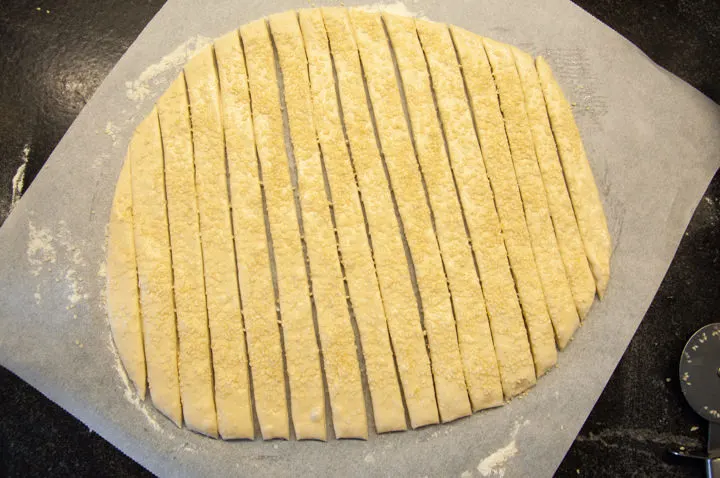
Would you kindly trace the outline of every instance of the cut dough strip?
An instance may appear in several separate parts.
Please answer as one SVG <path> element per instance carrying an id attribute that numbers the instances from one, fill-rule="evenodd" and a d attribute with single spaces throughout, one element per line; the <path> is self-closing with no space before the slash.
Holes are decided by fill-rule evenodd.
<path id="1" fill-rule="evenodd" d="M 593 302 L 595 293 L 595 283 L 585 253 L 558 155 L 548 117 L 542 90 L 533 58 L 528 54 L 513 47 L 515 62 L 522 84 L 528 118 L 535 148 L 559 249 L 579 316 L 584 318 Z M 568 325 L 572 326 L 573 321 L 569 320 Z"/>
<path id="2" fill-rule="evenodd" d="M 422 173 L 426 182 L 431 206 L 435 214 L 436 231 L 451 292 L 456 320 L 458 339 L 466 382 L 472 405 L 474 410 L 502 405 L 503 395 L 499 372 L 480 283 L 474 264 L 455 187 L 438 120 L 426 64 L 413 18 L 382 14 L 398 63 L 410 117 L 416 150 Z M 432 26 L 446 31 L 442 24 Z"/>
<path id="3" fill-rule="evenodd" d="M 595 278 L 598 295 L 602 298 L 607 287 L 610 273 L 610 261 L 612 244 L 600 196 L 583 146 L 581 137 L 573 116 L 571 107 L 566 99 L 549 66 L 542 57 L 537 57 L 536 64 L 552 128 L 578 225 L 583 241 L 587 258 Z"/>
<path id="4" fill-rule="evenodd" d="M 558 246 L 550 215 L 546 194 L 536 154 L 528 115 L 526 109 L 523 87 L 513 58 L 525 54 L 529 59 L 532 67 L 531 57 L 518 49 L 505 46 L 498 49 L 498 69 L 503 69 L 506 80 L 500 89 L 501 107 L 505 113 L 506 127 L 509 132 L 512 155 L 519 184 L 534 256 L 536 261 L 539 276 L 558 346 L 562 349 L 566 346 L 579 325 L 579 319 Z"/>
<path id="5" fill-rule="evenodd" d="M 465 91 L 465 86 L 456 58 L 447 52 L 453 52 L 453 44 L 444 26 L 442 33 L 429 22 L 415 21 L 427 58 L 442 120 L 445 127 L 451 162 L 455 175 L 479 270 L 487 307 L 505 397 L 510 398 L 533 386 L 536 380 L 528 338 L 514 286 L 499 221 L 486 171 L 487 156 L 499 149 L 504 138 L 504 132 L 499 137 L 497 129 L 487 136 L 482 117 L 478 121 L 478 134 L 483 141 L 485 156 L 481 153 Z M 475 35 L 453 27 L 452 32 L 463 67 L 471 98 L 484 90 L 477 66 L 484 56 L 481 43 Z M 488 105 L 474 104 L 474 108 L 490 109 Z"/>
<path id="6" fill-rule="evenodd" d="M 339 244 L 355 317 L 361 340 L 365 366 L 372 401 L 375 426 L 378 433 L 406 430 L 405 414 L 386 322 L 379 286 L 373 264 L 373 260 L 366 233 L 362 209 L 353 170 L 344 136 L 339 112 L 331 57 L 321 11 L 317 9 L 299 10 L 299 17 L 308 60 L 309 76 L 312 94 L 312 114 L 323 157 L 332 198 Z M 333 420 L 336 427 L 338 422 L 334 416 Z"/>
<path id="7" fill-rule="evenodd" d="M 338 84 L 347 135 L 369 226 L 377 272 L 390 333 L 411 425 L 414 428 L 438 422 L 438 414 L 432 377 L 417 305 L 396 217 L 392 214 L 393 204 L 375 137 L 363 85 L 363 78 L 360 62 L 346 8 L 322 8 L 323 14 L 338 78 Z"/>
<path id="8" fill-rule="evenodd" d="M 433 374 L 440 417 L 443 422 L 450 421 L 471 413 L 448 288 L 437 241 L 433 228 L 421 177 L 404 114 L 390 50 L 380 15 L 351 9 L 350 14 L 367 83 L 369 94 L 377 124 L 377 129 L 383 153 L 415 268 L 417 282 L 425 317 L 424 324 L 428 339 Z"/>
<path id="9" fill-rule="evenodd" d="M 135 244 L 133 233 L 133 210 L 131 172 L 131 160 L 128 158 L 123 165 L 118 179 L 111 211 L 108 230 L 107 289 L 107 301 L 108 313 L 113 339 L 126 372 L 140 398 L 145 400 L 147 376 L 143 340 L 142 320 L 140 312 Z"/>
<path id="10" fill-rule="evenodd" d="M 163 167 L 163 156 L 157 109 L 153 108 L 151 112 L 136 129 L 130 144 L 129 157 L 131 164 L 134 228 L 140 298 L 143 323 L 144 345 L 148 379 L 153 405 L 180 427 L 182 423 L 182 413 L 178 375 L 176 321 L 174 310 L 172 270 Z"/>
<path id="11" fill-rule="evenodd" d="M 240 30 L 245 50 L 256 144 L 260 160 L 266 195 L 267 207 L 276 265 L 287 369 L 290 387 L 293 426 L 298 439 L 326 439 L 325 401 L 318 346 L 316 338 L 299 228 L 289 169 L 289 161 L 285 150 L 283 126 L 273 50 L 265 20 L 259 20 L 243 26 Z"/>
<path id="12" fill-rule="evenodd" d="M 335 234 L 326 192 L 319 148 L 313 122 L 313 115 L 307 61 L 297 16 L 293 10 L 268 17 L 271 32 L 277 51 L 283 78 L 285 101 L 297 174 L 304 233 L 310 265 L 311 280 L 324 366 L 332 413 L 334 430 L 337 438 L 367 438 L 367 421 L 362 384 L 353 329 L 350 318 Z"/>
<path id="13" fill-rule="evenodd" d="M 495 196 L 509 258 L 523 311 L 536 369 L 537 377 L 541 376 L 555 364 L 557 357 L 552 328 L 536 258 L 533 253 L 531 234 L 535 232 L 535 214 L 542 215 L 541 207 L 533 207 L 535 202 L 540 202 L 536 180 L 540 180 L 538 171 L 535 178 L 531 166 L 535 160 L 531 137 L 529 137 L 521 90 L 511 55 L 506 45 L 483 38 L 483 44 L 492 68 L 509 145 L 509 154 L 497 155 L 486 155 L 489 176 Z M 527 219 L 523 213 L 523 198 L 528 211 Z M 521 189 L 524 193 L 521 200 Z M 541 182 L 540 187 L 544 199 Z"/>
<path id="14" fill-rule="evenodd" d="M 255 407 L 263 439 L 289 438 L 289 427 L 281 340 L 274 300 L 274 293 L 258 168 L 244 56 L 237 31 L 233 31 L 214 42 L 220 83 L 223 120 L 229 177 L 232 220 L 234 226 L 238 276 L 249 360 L 251 368 Z"/>
<path id="15" fill-rule="evenodd" d="M 201 248 L 193 157 L 193 149 L 185 78 L 182 72 L 157 102 L 163 144 L 166 191 L 174 285 L 179 354 L 178 361 L 181 398 L 185 423 L 188 428 L 213 437 L 217 436 L 218 430 L 214 398 L 210 343 L 203 271 L 203 256 Z"/>
<path id="16" fill-rule="evenodd" d="M 229 206 L 222 120 L 220 110 L 218 78 L 216 74 L 212 47 L 207 47 L 192 59 L 185 67 L 191 116 L 200 220 L 208 314 L 210 329 L 215 386 L 215 396 L 219 433 L 224 439 L 239 438 L 253 438 L 254 430 L 249 383 L 249 376 L 233 244 L 233 234 Z"/>

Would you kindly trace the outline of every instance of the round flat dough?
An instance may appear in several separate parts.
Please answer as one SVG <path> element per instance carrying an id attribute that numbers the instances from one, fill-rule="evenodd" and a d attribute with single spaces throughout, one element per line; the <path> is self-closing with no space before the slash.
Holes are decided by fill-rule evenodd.
<path id="1" fill-rule="evenodd" d="M 565 347 L 592 303 L 595 289 L 604 292 L 609 274 L 610 242 L 602 206 L 571 110 L 546 62 L 511 47 L 455 27 L 407 17 L 337 7 L 284 12 L 253 22 L 225 35 L 194 57 L 136 130 L 116 188 L 109 226 L 108 265 L 108 307 L 113 337 L 126 370 L 141 399 L 148 393 L 155 406 L 178 426 L 219 438 L 307 439 L 358 438 L 456 420 L 525 392 L 556 362 L 557 349 Z"/>

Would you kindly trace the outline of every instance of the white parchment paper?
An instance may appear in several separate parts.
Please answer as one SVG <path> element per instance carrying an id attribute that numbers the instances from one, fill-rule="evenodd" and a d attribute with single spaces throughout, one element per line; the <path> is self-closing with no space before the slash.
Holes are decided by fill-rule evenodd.
<path id="1" fill-rule="evenodd" d="M 178 429 L 147 404 L 139 403 L 128 389 L 112 345 L 103 302 L 105 230 L 114 187 L 131 132 L 193 51 L 225 32 L 264 15 L 311 5 L 304 1 L 170 0 L 131 46 L 78 117 L 0 231 L 0 362 L 157 475 L 278 476 L 282 475 L 459 476 L 549 476 L 555 470 L 601 392 L 657 290 L 696 205 L 720 163 L 720 107 L 649 60 L 635 46 L 566 0 L 415 1 L 394 8 L 445 21 L 546 56 L 575 107 L 576 115 L 605 204 L 615 247 L 610 285 L 605 301 L 596 305 L 555 368 L 526 396 L 498 409 L 483 412 L 451 424 L 374 437 L 367 441 L 293 442 L 221 442 Z"/>

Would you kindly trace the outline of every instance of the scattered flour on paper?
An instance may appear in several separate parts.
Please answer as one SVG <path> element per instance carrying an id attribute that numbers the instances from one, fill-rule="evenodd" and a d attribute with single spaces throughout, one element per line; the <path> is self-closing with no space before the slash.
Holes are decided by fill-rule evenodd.
<path id="1" fill-rule="evenodd" d="M 518 450 L 516 443 L 516 438 L 520 427 L 529 424 L 529 420 L 526 420 L 522 423 L 516 422 L 511 437 L 511 441 L 505 446 L 500 448 L 482 460 L 477 467 L 478 472 L 484 477 L 493 476 L 497 476 L 501 478 L 505 476 L 505 466 L 508 460 L 517 454 Z"/>
<path id="2" fill-rule="evenodd" d="M 106 263 L 105 261 L 101 261 L 97 272 L 97 277 L 102 279 L 104 280 L 105 279 L 107 275 L 106 268 Z"/>
<path id="3" fill-rule="evenodd" d="M 26 251 L 27 259 L 30 265 L 30 273 L 34 276 L 38 277 L 45 267 L 48 273 L 53 272 L 53 267 L 57 269 L 55 273 L 55 280 L 68 288 L 67 309 L 75 308 L 80 302 L 89 298 L 83 279 L 84 275 L 83 270 L 87 268 L 87 263 L 82 254 L 82 247 L 73 238 L 65 221 L 60 220 L 58 226 L 54 232 L 47 228 L 38 228 L 31 220 L 28 224 L 28 239 Z M 35 302 L 39 304 L 42 299 L 39 284 L 34 293 Z M 58 251 L 64 252 L 64 258 L 58 263 Z M 57 263 L 59 266 L 52 266 Z"/>
<path id="4" fill-rule="evenodd" d="M 81 268 L 85 268 L 87 264 L 82 254 L 82 249 L 73 239 L 65 221 L 60 219 L 59 224 L 59 230 L 56 235 L 56 240 L 65 250 L 66 256 L 70 263 L 76 267 Z M 74 267 L 68 267 L 65 272 L 64 278 L 70 291 L 67 297 L 69 303 L 68 309 L 73 308 L 82 301 L 89 298 L 89 294 L 85 292 L 85 287 L 83 283 L 83 274 L 78 272 Z"/>
<path id="5" fill-rule="evenodd" d="M 418 17 L 416 18 L 427 19 L 419 12 L 410 10 L 406 4 L 400 1 L 392 3 L 384 3 L 380 2 L 372 4 L 357 6 L 358 9 L 369 12 L 385 12 L 392 14 L 403 16 Z"/>
<path id="6" fill-rule="evenodd" d="M 103 167 L 106 162 L 110 159 L 110 155 L 107 153 L 102 153 L 94 157 L 91 167 L 93 168 L 91 169 L 99 169 Z"/>
<path id="7" fill-rule="evenodd" d="M 87 265 L 82 255 L 82 249 L 73 239 L 65 221 L 60 219 L 59 224 L 59 230 L 57 234 L 57 241 L 65 250 L 68 257 L 73 264 L 81 267 Z"/>
<path id="8" fill-rule="evenodd" d="M 111 139 L 114 147 L 119 144 L 118 135 L 119 129 L 112 121 L 108 121 L 105 128 L 105 134 L 109 136 Z"/>
<path id="9" fill-rule="evenodd" d="M 22 195 L 24 191 L 24 185 L 25 173 L 29 158 L 30 150 L 29 144 L 25 144 L 21 156 L 21 164 L 18 168 L 12 180 L 12 189 L 10 211 L 12 211 Z"/>
<path id="10" fill-rule="evenodd" d="M 189 39 L 180 45 L 171 52 L 163 57 L 160 61 L 147 67 L 135 81 L 126 81 L 126 96 L 130 99 L 138 103 L 145 99 L 151 92 L 152 87 L 160 84 L 165 80 L 164 76 L 166 73 L 184 65 L 194 54 L 204 47 L 212 42 L 210 38 L 198 35 Z"/>
<path id="11" fill-rule="evenodd" d="M 108 334 L 108 343 L 107 347 L 113 356 L 116 371 L 121 379 L 124 392 L 124 396 L 127 401 L 138 409 L 145 417 L 150 426 L 157 432 L 163 435 L 169 435 L 163 429 L 156 419 L 152 416 L 147 406 L 134 391 L 126 372 L 115 347 L 111 334 Z M 110 328 L 108 323 L 108 329 Z"/>
<path id="12" fill-rule="evenodd" d="M 40 228 L 36 228 L 31 220 L 29 223 L 29 234 L 26 252 L 27 258 L 31 266 L 30 272 L 34 276 L 39 276 L 44 264 L 48 263 L 52 264 L 56 263 L 57 255 L 53 242 L 53 236 L 48 229 Z"/>
<path id="13" fill-rule="evenodd" d="M 180 444 L 175 448 L 175 452 L 177 453 L 183 451 L 193 453 L 198 453 L 198 449 L 186 442 Z"/>
<path id="14" fill-rule="evenodd" d="M 81 286 L 78 278 L 77 271 L 73 269 L 68 269 L 65 274 L 65 278 L 67 282 L 70 289 L 70 293 L 67 297 L 69 304 L 69 308 L 73 308 L 82 300 L 87 298 L 88 294 L 84 293 Z"/>
<path id="15" fill-rule="evenodd" d="M 496 475 L 500 477 L 504 477 L 505 473 L 504 465 L 506 464 L 507 460 L 516 454 L 518 450 L 517 449 L 515 440 L 513 439 L 509 444 L 504 447 L 499 449 L 481 461 L 477 468 L 481 475 L 485 477 L 492 475 Z"/>

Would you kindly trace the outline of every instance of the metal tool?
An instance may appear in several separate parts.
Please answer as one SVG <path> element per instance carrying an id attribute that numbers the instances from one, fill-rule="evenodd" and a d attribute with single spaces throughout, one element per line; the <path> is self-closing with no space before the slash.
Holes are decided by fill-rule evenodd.
<path id="1" fill-rule="evenodd" d="M 706 473 L 709 478 L 720 478 L 720 323 L 713 323 L 705 326 L 696 332 L 687 343 L 683 351 L 680 362 L 679 371 L 681 389 L 690 406 L 703 418 L 709 422 L 708 433 L 707 456 L 701 456 L 688 454 L 682 451 L 672 451 L 677 456 L 686 458 L 703 459 L 706 464 Z"/>

